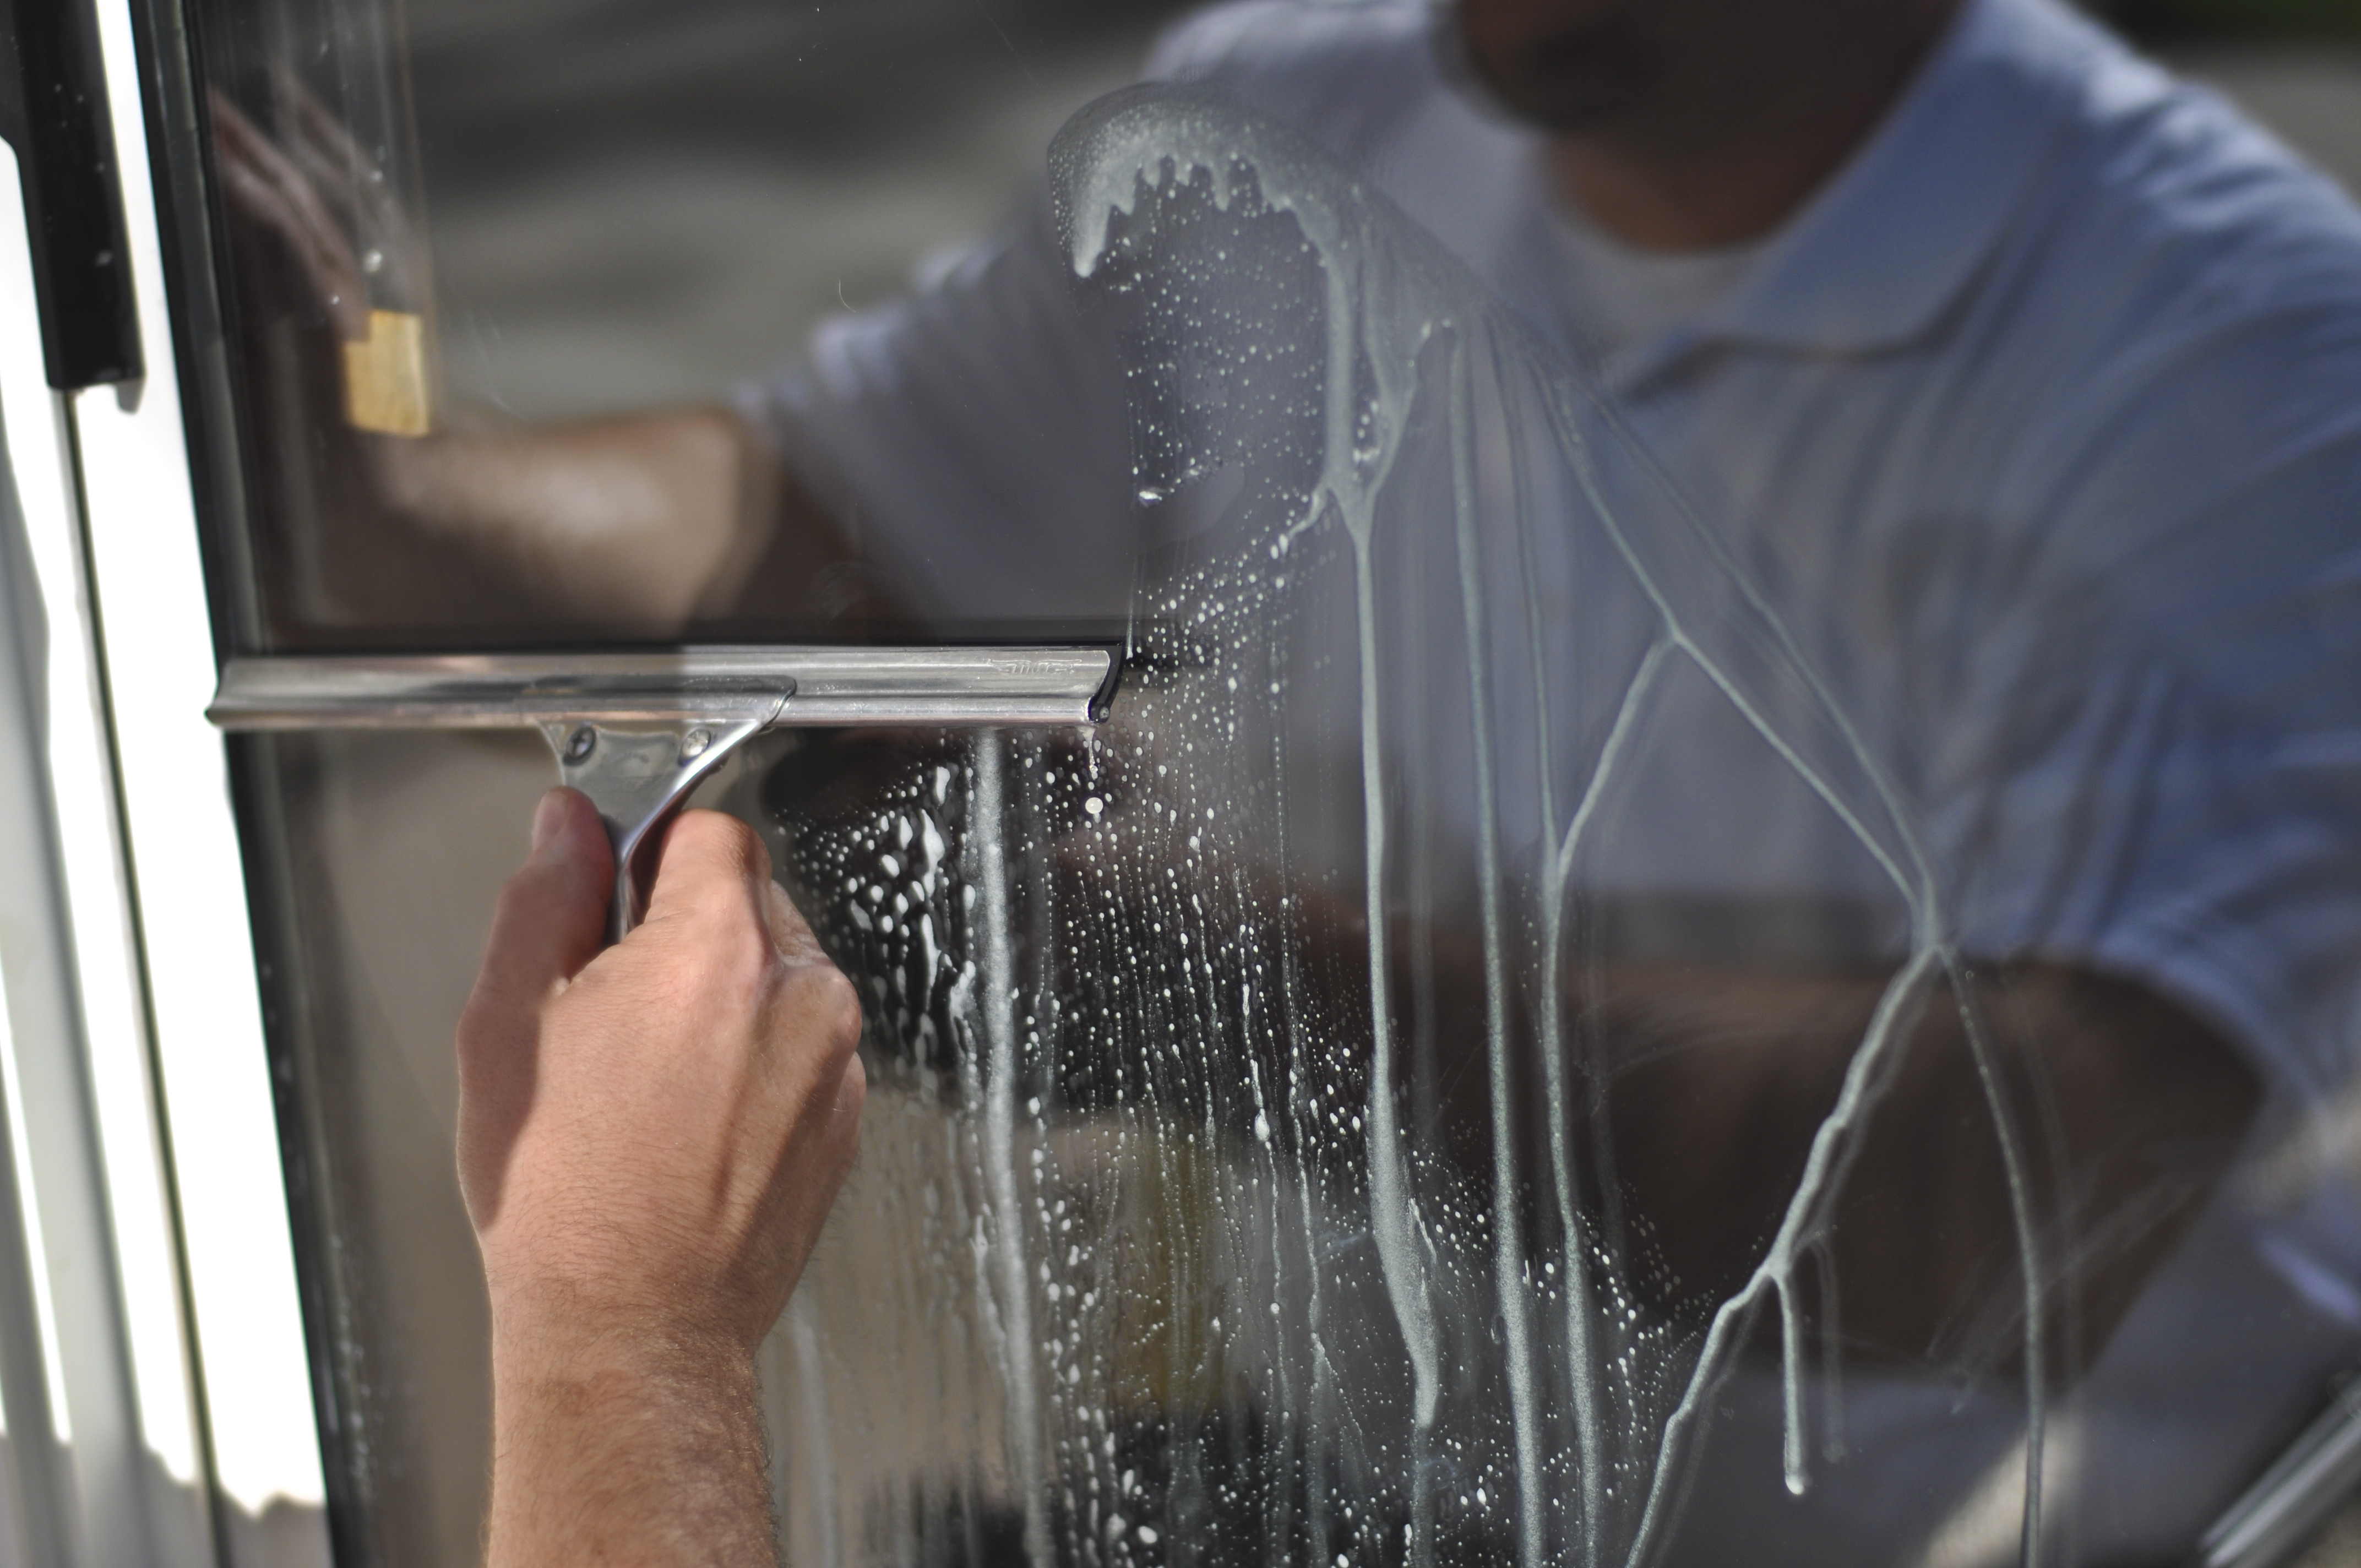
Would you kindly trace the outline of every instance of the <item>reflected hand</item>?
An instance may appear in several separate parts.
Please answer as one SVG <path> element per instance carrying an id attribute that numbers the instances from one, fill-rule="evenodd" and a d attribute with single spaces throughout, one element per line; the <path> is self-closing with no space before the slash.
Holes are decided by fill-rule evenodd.
<path id="1" fill-rule="evenodd" d="M 209 98 L 218 175 L 232 210 L 280 239 L 295 260 L 344 340 L 361 341 L 368 335 L 368 276 L 378 276 L 394 299 L 412 300 L 421 292 L 425 262 L 414 226 L 383 174 L 346 129 L 299 82 L 281 77 L 276 95 L 281 109 L 282 139 L 276 142 L 225 95 L 215 91 Z M 375 247 L 366 258 L 357 253 L 351 235 L 371 236 Z"/>
<path id="2" fill-rule="evenodd" d="M 371 338 L 369 285 L 351 236 L 358 231 L 356 192 L 370 171 L 339 126 L 300 88 L 281 79 L 277 140 L 218 91 L 209 100 L 216 172 L 224 194 L 248 401 L 264 411 L 265 452 L 310 455 L 288 469 L 295 483 L 261 484 L 257 529 L 271 538 L 258 554 L 263 559 L 313 557 L 320 572 L 309 589 L 324 598 L 298 612 L 307 618 L 415 620 L 423 605 L 448 601 L 450 616 L 489 620 L 464 558 L 447 548 L 430 551 L 404 498 L 418 489 L 426 443 L 382 437 L 351 424 L 350 348 Z M 291 578 L 266 584 L 273 598 L 303 594 Z"/>
<path id="3" fill-rule="evenodd" d="M 849 554 L 823 517 L 789 484 L 761 438 L 723 408 L 668 410 L 541 429 L 456 428 L 415 438 L 378 435 L 348 424 L 344 345 L 371 338 L 368 272 L 348 234 L 379 236 L 381 274 L 398 298 L 414 296 L 415 233 L 349 137 L 318 104 L 291 83 L 283 88 L 282 141 L 274 141 L 224 96 L 211 101 L 219 174 L 238 236 L 264 242 L 233 268 L 247 297 L 247 326 L 286 315 L 292 291 L 298 352 L 291 368 L 260 342 L 247 359 L 249 374 L 289 374 L 294 382 L 254 396 L 279 415 L 308 405 L 322 455 L 299 466 L 293 490 L 317 490 L 275 525 L 311 532 L 335 609 L 306 613 L 382 624 L 596 628 L 599 635 L 670 638 L 697 612 L 743 601 L 771 614 L 796 616 L 829 565 Z M 290 452 L 308 449 L 301 430 L 269 430 Z M 796 512 L 793 527 L 780 527 L 783 508 Z"/>
<path id="4" fill-rule="evenodd" d="M 417 438 L 379 435 L 349 424 L 345 345 L 369 341 L 371 281 L 402 300 L 422 295 L 425 262 L 416 229 L 352 137 L 298 82 L 281 81 L 277 140 L 218 93 L 210 103 L 220 180 L 242 249 L 233 262 L 250 346 L 246 373 L 272 384 L 249 388 L 279 448 L 313 456 L 291 465 L 286 487 L 265 486 L 265 527 L 313 534 L 306 547 L 278 546 L 291 558 L 317 553 L 331 607 L 304 607 L 303 615 L 390 625 L 541 626 L 611 637 L 673 639 L 692 617 L 734 609 L 765 620 L 836 620 L 831 573 L 851 556 L 833 522 L 780 468 L 765 442 L 730 410 L 711 407 L 666 410 L 531 430 L 462 422 Z M 267 340 L 291 315 L 293 355 Z M 285 428 L 293 410 L 308 410 L 313 430 Z M 369 236 L 379 250 L 357 255 L 353 234 Z M 284 494 L 304 498 L 278 516 Z"/>
<path id="5" fill-rule="evenodd" d="M 729 817 L 692 810 L 669 828 L 646 922 L 618 946 L 600 950 L 613 869 L 603 828 L 587 798 L 561 789 L 542 801 L 532 857 L 502 892 L 480 976 L 458 1026 L 460 1181 L 483 1254 L 493 1313 L 496 1447 L 491 1560 L 767 1561 L 772 1548 L 752 1356 L 792 1290 L 854 1155 L 864 1088 L 855 995 L 774 883 L 760 839 Z"/>
<path id="6" fill-rule="evenodd" d="M 342 339 L 355 343 L 367 338 L 368 305 L 363 270 L 335 203 L 335 183 L 321 178 L 324 152 L 317 147 L 283 150 L 222 93 L 214 93 L 211 100 L 217 171 L 226 199 L 236 213 L 278 237 L 293 258 Z M 312 112 L 296 115 L 299 126 L 326 118 L 307 96 L 297 101 Z"/>

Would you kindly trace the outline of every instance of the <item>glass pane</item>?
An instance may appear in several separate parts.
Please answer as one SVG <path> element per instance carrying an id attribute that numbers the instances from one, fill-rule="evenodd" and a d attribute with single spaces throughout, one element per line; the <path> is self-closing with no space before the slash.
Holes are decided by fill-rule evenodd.
<path id="1" fill-rule="evenodd" d="M 870 569 L 863 474 L 821 459 L 832 434 L 790 410 L 807 383 L 793 367 L 818 330 L 840 355 L 862 352 L 863 317 L 991 236 L 1022 236 L 1036 217 L 1043 147 L 1068 112 L 1133 75 L 1169 1 L 885 5 L 857 0 L 787 9 L 726 1 L 483 6 L 448 0 L 192 0 L 203 51 L 223 289 L 228 411 L 244 474 L 225 491 L 247 639 L 253 646 L 327 648 L 621 638 L 1035 636 L 1120 629 L 1130 549 L 1119 399 L 1101 401 L 1095 430 L 1077 430 L 1062 407 L 1005 435 L 986 466 L 1053 466 L 1063 474 L 1065 578 L 999 581 L 994 595 L 951 602 L 939 590 L 968 565 L 946 550 L 907 586 L 898 555 Z M 904 497 L 950 530 L 990 531 L 1037 502 L 1022 474 L 977 472 L 962 488 Z M 972 366 L 939 367 L 907 409 L 1004 396 Z"/>
<path id="2" fill-rule="evenodd" d="M 281 1128 L 321 1409 L 331 1530 L 339 1563 L 467 1563 L 478 1554 L 489 1442 L 489 1331 L 481 1270 L 457 1186 L 453 1151 L 457 1088 L 449 1043 L 504 868 L 518 858 L 519 822 L 551 780 L 547 746 L 529 731 L 516 736 L 327 735 L 244 742 L 253 811 L 275 824 L 270 883 L 257 888 L 265 991 L 278 1038 Z"/>
<path id="3" fill-rule="evenodd" d="M 869 1003 L 865 1154 L 765 1365 L 786 1560 L 816 1565 L 2179 1562 L 2342 1386 L 2361 1349 L 2361 1234 L 2351 1133 L 2361 881 L 2351 543 L 2361 220 L 2328 182 L 2048 0 L 1963 4 L 1851 153 L 1770 230 L 1666 258 L 1599 233 L 1469 29 L 1483 6 L 1235 5 L 1172 25 L 1141 9 L 588 5 L 291 7 L 206 0 L 240 427 L 254 648 L 473 647 L 524 641 L 1109 637 L 1126 648 L 1125 687 L 1098 731 L 774 732 L 700 792 L 764 828 L 781 875 Z M 242 743 L 344 1555 L 357 1563 L 466 1558 L 480 1510 L 486 1404 L 482 1292 L 450 1168 L 449 1036 L 492 894 L 552 765 L 539 740 L 327 734 Z M 2164 40 L 2338 156 L 2361 115 L 2348 43 L 2229 52 L 2184 28 Z M 1148 60 L 1155 84 L 1080 107 Z M 353 259 L 332 291 L 304 242 Z"/>

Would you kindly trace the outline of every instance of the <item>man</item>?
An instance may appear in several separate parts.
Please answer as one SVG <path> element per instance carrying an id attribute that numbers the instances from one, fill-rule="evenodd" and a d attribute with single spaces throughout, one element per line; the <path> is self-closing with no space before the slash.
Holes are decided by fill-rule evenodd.
<path id="1" fill-rule="evenodd" d="M 2340 686 L 2338 529 L 2361 480 L 2361 436 L 2351 426 L 2361 229 L 2343 200 L 2214 103 L 2174 85 L 2042 0 L 1600 3 L 1465 0 L 1437 50 L 1421 8 L 1233 6 L 1181 29 L 1157 65 L 1295 123 L 1455 248 L 1534 331 L 1589 365 L 1746 563 L 1931 828 L 1953 940 L 1987 972 L 2001 1073 L 2040 1113 L 2085 1218 L 2136 1217 L 2084 1256 L 2056 1327 L 2093 1359 L 2216 1192 L 2231 1150 L 2259 1117 L 2280 1137 L 2349 1070 L 2341 1025 L 2356 936 L 2345 806 L 2321 804 L 2303 770 L 2356 728 Z M 811 366 L 747 393 L 737 414 L 701 410 L 555 432 L 445 436 L 376 449 L 381 500 L 414 530 L 538 596 L 551 617 L 664 629 L 749 606 L 805 624 L 865 582 L 936 617 L 1022 618 L 1044 606 L 1119 607 L 1126 582 L 1083 543 L 1124 503 L 1127 477 L 1096 432 L 1113 416 L 1090 345 L 1065 313 L 1063 260 L 1039 227 L 977 251 L 911 303 L 823 334 Z M 1795 1146 L 1817 1122 L 1883 980 L 1655 984 L 1635 961 L 1586 999 L 1632 1046 L 1615 1108 L 1623 1179 L 1695 1277 L 1746 1262 L 1761 1216 L 1716 1226 L 1757 1165 L 1710 1151 Z M 1962 1013 L 1929 1008 L 1888 1104 L 1888 1162 L 1838 1225 L 1854 1325 L 1884 1352 L 1922 1355 L 2022 1229 L 1990 1136 L 1946 1111 L 1983 1100 Z M 1691 671 L 1667 686 L 1668 730 L 1707 739 L 1642 760 L 1638 794 L 1651 803 L 1600 883 L 1838 896 L 1896 916 L 1778 760 L 1732 725 L 1711 682 Z M 2286 1323 L 2252 1386 L 2300 1390 L 2347 1348 L 2338 1223 L 2295 1203 L 2264 1222 L 2226 1219 L 2205 1245 L 2261 1282 L 2218 1323 Z M 2130 1552 L 2180 1544 L 2301 1398 L 2282 1392 L 2218 1419 L 2213 1470 L 2176 1449 L 2136 1474 L 2143 1519 L 2109 1518 L 2096 1534 Z M 288 178 L 251 147 L 226 165 L 236 191 L 291 236 L 308 234 Z M 1839 956 L 1892 964 L 1881 936 Z M 2187 1157 L 2158 1180 L 2156 1150 Z"/>

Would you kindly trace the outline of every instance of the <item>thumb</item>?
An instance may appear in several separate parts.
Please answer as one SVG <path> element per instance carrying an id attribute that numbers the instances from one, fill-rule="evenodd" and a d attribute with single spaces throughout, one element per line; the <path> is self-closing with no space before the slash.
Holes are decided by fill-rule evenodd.
<path id="1" fill-rule="evenodd" d="M 481 969 L 454 1036 L 460 1090 L 458 1150 L 461 1187 L 473 1220 L 481 1228 L 499 1211 L 508 1154 L 533 1093 L 543 1012 L 551 997 L 596 957 L 600 948 L 612 882 L 612 861 L 605 829 L 589 800 L 577 791 L 561 788 L 548 792 L 535 807 L 531 857 L 503 887 L 497 905 Z"/>
<path id="2" fill-rule="evenodd" d="M 549 791 L 537 805 L 533 826 L 533 850 L 525 864 L 505 884 L 498 901 L 479 976 L 467 1011 L 502 1019 L 537 1007 L 557 985 L 575 977 L 602 949 L 614 880 L 612 855 L 605 828 L 589 799 L 577 791 L 562 787 Z"/>

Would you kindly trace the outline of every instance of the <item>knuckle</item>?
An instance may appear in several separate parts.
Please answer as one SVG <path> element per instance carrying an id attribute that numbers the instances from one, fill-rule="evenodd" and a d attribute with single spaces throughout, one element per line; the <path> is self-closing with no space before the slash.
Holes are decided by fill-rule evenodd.
<path id="1" fill-rule="evenodd" d="M 702 852 L 728 870 L 751 874 L 759 872 L 768 880 L 768 853 L 758 831 L 740 819 L 727 814 L 700 808 L 684 812 L 675 831 L 686 837 Z"/>
<path id="2" fill-rule="evenodd" d="M 785 890 L 775 880 L 765 884 L 764 904 L 766 918 L 782 954 L 791 962 L 827 962 L 825 954 L 804 916 Z"/>
<path id="3" fill-rule="evenodd" d="M 508 927 L 528 913 L 528 905 L 535 902 L 538 887 L 531 867 L 515 872 L 503 883 L 495 900 L 493 928 L 496 932 Z"/>
<path id="4" fill-rule="evenodd" d="M 857 989 L 850 979 L 832 964 L 802 965 L 789 984 L 796 1016 L 808 1024 L 831 1054 L 849 1057 L 858 1047 L 863 1025 L 862 1011 Z"/>
<path id="5" fill-rule="evenodd" d="M 692 899 L 676 898 L 665 909 L 660 921 L 653 913 L 644 929 L 660 932 L 661 944 L 671 952 L 670 963 L 700 983 L 743 989 L 761 985 L 779 960 L 779 954 L 759 910 L 724 888 L 698 888 Z"/>
<path id="6" fill-rule="evenodd" d="M 766 930 L 754 921 L 732 920 L 713 944 L 713 959 L 724 984 L 736 994 L 756 997 L 770 981 L 776 970 L 778 956 Z"/>

